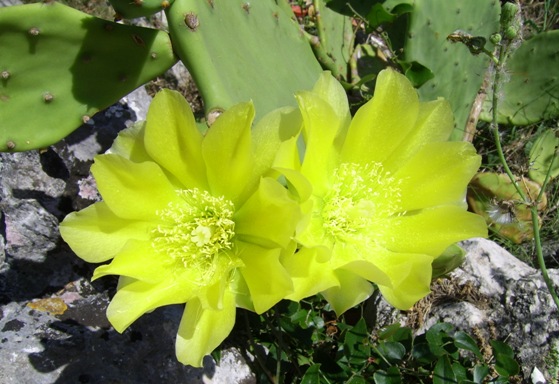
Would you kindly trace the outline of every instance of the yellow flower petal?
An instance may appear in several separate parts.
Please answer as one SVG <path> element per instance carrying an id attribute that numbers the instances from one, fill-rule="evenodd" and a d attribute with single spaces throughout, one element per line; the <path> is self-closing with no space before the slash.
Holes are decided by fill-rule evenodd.
<path id="1" fill-rule="evenodd" d="M 312 248 L 303 248 L 294 253 L 293 252 L 287 253 L 282 257 L 281 262 L 291 277 L 293 282 L 294 289 L 293 293 L 284 298 L 295 301 L 299 301 L 304 298 L 311 296 L 335 286 L 339 286 L 339 282 L 336 275 L 329 265 L 329 251 L 322 247 L 316 247 Z"/>
<path id="2" fill-rule="evenodd" d="M 365 300 L 373 293 L 374 289 L 373 285 L 366 280 L 350 272 L 339 269 L 335 271 L 335 273 L 340 285 L 327 289 L 321 293 L 338 316 Z"/>
<path id="3" fill-rule="evenodd" d="M 417 301 L 429 293 L 432 271 L 431 265 L 434 258 L 433 256 L 417 253 L 409 253 L 393 252 L 379 248 L 371 249 L 364 259 L 354 261 L 349 263 L 341 269 L 353 273 L 357 276 L 377 284 L 383 294 L 386 292 L 391 295 L 384 298 L 392 305 L 400 309 L 408 309 Z"/>
<path id="4" fill-rule="evenodd" d="M 178 269 L 181 273 L 184 268 L 179 262 L 172 259 L 169 255 L 161 254 L 155 251 L 151 244 L 151 239 L 143 241 L 133 240 L 128 241 L 121 251 L 116 255 L 110 264 L 103 265 L 96 268 L 92 279 L 94 280 L 103 276 L 110 275 L 121 275 L 131 277 L 148 283 L 155 284 L 166 279 L 173 279 Z"/>
<path id="5" fill-rule="evenodd" d="M 147 151 L 157 163 L 172 174 L 187 188 L 200 188 L 207 189 L 207 183 L 204 165 L 201 154 L 202 136 L 197 127 L 190 107 L 182 95 L 176 91 L 162 90 L 154 98 L 148 111 L 145 133 L 145 143 Z"/>
<path id="6" fill-rule="evenodd" d="M 235 225 L 235 232 L 239 239 L 268 247 L 281 247 L 285 248 L 292 240 L 294 229 L 301 215 L 299 205 L 289 195 L 286 189 L 273 179 L 269 178 L 262 178 L 257 189 L 237 212 L 234 217 Z"/>
<path id="7" fill-rule="evenodd" d="M 430 293 L 430 287 L 432 272 L 431 266 L 433 258 L 429 256 L 417 254 L 412 257 L 406 255 L 402 255 L 394 258 L 392 266 L 393 270 L 388 273 L 399 278 L 393 282 L 392 286 L 386 286 L 380 285 L 378 286 L 384 298 L 393 306 L 399 309 L 406 310 L 410 308 L 418 301 Z"/>
<path id="8" fill-rule="evenodd" d="M 470 143 L 462 142 L 437 142 L 424 145 L 413 157 L 394 174 L 395 178 L 399 180 L 401 193 L 400 195 L 401 209 L 410 211 L 438 205 L 463 203 L 467 185 L 479 167 L 481 158 Z"/>
<path id="9" fill-rule="evenodd" d="M 255 179 L 260 177 L 270 170 L 273 165 L 277 165 L 276 160 L 278 152 L 285 142 L 290 142 L 290 148 L 283 149 L 281 153 L 288 153 L 292 156 L 296 154 L 295 137 L 300 131 L 302 122 L 299 110 L 291 107 L 285 107 L 271 112 L 262 118 L 255 126 L 252 131 L 253 162 L 252 167 Z M 291 160 L 280 160 L 280 164 L 285 164 L 286 161 L 291 165 L 295 164 L 291 156 Z"/>
<path id="10" fill-rule="evenodd" d="M 358 110 L 352 121 L 343 147 L 342 156 L 342 161 L 357 163 L 382 162 L 394 152 L 414 127 L 418 117 L 419 103 L 417 94 L 408 79 L 390 68 L 379 73 L 376 83 L 375 92 L 373 98 Z"/>
<path id="11" fill-rule="evenodd" d="M 391 278 L 387 271 L 388 268 L 393 261 L 391 258 L 394 254 L 379 249 L 375 250 L 371 249 L 366 253 L 362 252 L 364 247 L 349 247 L 345 245 L 346 250 L 353 249 L 357 252 L 359 252 L 359 255 L 354 254 L 353 258 L 343 257 L 341 256 L 339 251 L 335 253 L 335 256 L 337 264 L 341 264 L 339 268 L 352 272 L 358 276 L 376 284 L 392 285 Z M 344 260 L 343 264 L 340 260 Z"/>
<path id="12" fill-rule="evenodd" d="M 351 117 L 349 110 L 349 105 L 346 92 L 340 82 L 333 77 L 329 71 L 324 71 L 314 85 L 312 92 L 331 106 L 333 111 L 336 116 L 336 121 L 340 121 L 341 127 L 345 127 L 349 124 Z"/>
<path id="13" fill-rule="evenodd" d="M 221 343 L 229 334 L 233 328 L 235 320 L 235 299 L 233 294 L 226 290 L 224 294 L 222 308 L 218 310 L 204 309 L 197 299 L 191 300 L 187 305 L 179 327 L 176 342 L 176 355 L 178 360 L 183 364 L 198 367 L 203 366 L 203 358 L 217 348 Z"/>
<path id="14" fill-rule="evenodd" d="M 304 124 L 304 131 L 306 146 L 301 168 L 302 173 L 307 177 L 312 184 L 316 195 L 321 195 L 327 192 L 329 176 L 336 166 L 339 160 L 339 154 L 344 134 L 350 120 L 338 115 L 336 108 L 321 98 L 316 93 L 310 92 L 301 92 L 296 95 L 302 115 Z"/>
<path id="15" fill-rule="evenodd" d="M 156 212 L 161 209 L 166 208 L 170 202 L 181 202 L 176 192 L 176 188 L 157 164 L 152 162 L 135 163 L 117 155 L 107 154 L 97 156 L 91 170 L 95 178 L 99 190 L 107 206 L 118 216 L 125 219 L 148 220 L 157 220 Z"/>
<path id="16" fill-rule="evenodd" d="M 232 107 L 221 115 L 209 129 L 202 143 L 202 151 L 207 170 L 208 180 L 212 194 L 219 196 L 225 196 L 236 204 L 243 199 L 242 193 L 257 186 L 258 178 L 252 177 L 252 160 L 251 126 L 255 112 L 252 103 L 241 103 Z"/>
<path id="17" fill-rule="evenodd" d="M 142 315 L 158 307 L 173 304 L 185 303 L 193 297 L 196 286 L 192 285 L 187 279 L 182 279 L 178 276 L 173 279 L 164 280 L 157 284 L 151 284 L 126 277 L 121 277 L 117 291 L 107 309 L 107 316 L 112 325 L 118 332 L 122 332 L 133 322 Z"/>
<path id="18" fill-rule="evenodd" d="M 390 236 L 385 237 L 383 247 L 395 252 L 408 252 L 429 254 L 435 257 L 439 255 L 449 246 L 458 241 L 475 237 L 487 237 L 487 231 L 485 223 L 482 217 L 466 211 L 463 206 L 453 205 L 447 205 L 424 210 L 406 215 L 393 217 L 387 220 L 386 225 L 394 228 Z"/>
<path id="19" fill-rule="evenodd" d="M 399 145 L 397 150 L 392 153 L 383 163 L 386 170 L 393 172 L 407 162 L 420 149 L 427 143 L 436 142 L 446 142 L 451 134 L 453 127 L 453 117 L 452 110 L 449 103 L 445 100 L 440 99 L 435 101 L 420 103 L 418 116 L 413 128 Z"/>
<path id="20" fill-rule="evenodd" d="M 129 220 L 123 219 L 115 215 L 107 206 L 104 202 L 98 202 L 80 211 L 69 214 L 60 224 L 59 229 L 62 237 L 70 246 L 75 253 L 79 255 L 85 261 L 93 263 L 99 263 L 113 258 L 124 246 L 130 239 L 143 240 L 149 239 L 149 232 L 150 224 L 146 222 Z"/>
<path id="21" fill-rule="evenodd" d="M 293 285 L 290 276 L 281 264 L 279 260 L 281 252 L 279 248 L 271 249 L 266 249 L 250 244 L 242 244 L 239 255 L 245 266 L 240 271 L 250 292 L 255 311 L 258 313 L 262 313 L 270 308 L 293 291 Z"/>
<path id="22" fill-rule="evenodd" d="M 118 155 L 134 162 L 152 161 L 152 159 L 147 152 L 144 143 L 145 126 L 147 122 L 143 121 L 140 121 L 121 131 L 119 133 L 113 144 L 107 153 Z"/>

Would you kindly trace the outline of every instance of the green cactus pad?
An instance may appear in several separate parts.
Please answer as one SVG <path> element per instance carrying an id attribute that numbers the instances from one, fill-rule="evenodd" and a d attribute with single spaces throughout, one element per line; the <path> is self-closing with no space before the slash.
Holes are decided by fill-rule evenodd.
<path id="1" fill-rule="evenodd" d="M 21 151 L 45 147 L 63 138 L 100 110 L 109 106 L 142 84 L 162 73 L 176 62 L 167 34 L 156 30 L 122 25 L 93 17 L 55 2 L 0 8 L 0 46 L 2 50 L 0 61 L 0 151 Z"/>
<path id="2" fill-rule="evenodd" d="M 442 96 L 450 102 L 455 116 L 455 128 L 450 139 L 459 140 L 463 138 L 466 125 L 474 100 L 483 82 L 485 71 L 489 64 L 489 58 L 484 55 L 473 55 L 466 45 L 449 41 L 446 37 L 458 31 L 477 37 L 478 36 L 488 39 L 491 35 L 499 30 L 499 2 L 495 0 L 474 0 L 455 2 L 444 0 L 429 0 L 401 1 L 391 0 L 385 3 L 389 11 L 400 3 L 413 4 L 414 10 L 409 14 L 410 20 L 408 33 L 404 48 L 405 62 L 421 64 L 432 72 L 433 78 L 425 82 L 419 89 L 420 97 L 424 100 L 432 100 Z M 491 50 L 489 42 L 486 47 Z"/>
<path id="3" fill-rule="evenodd" d="M 172 40 L 178 54 L 189 70 L 202 93 L 207 115 L 212 111 L 226 109 L 236 103 L 252 99 L 256 108 L 257 118 L 280 106 L 295 105 L 294 93 L 299 90 L 312 88 L 322 70 L 315 58 L 307 41 L 296 22 L 292 20 L 292 13 L 281 4 L 288 5 L 286 1 L 262 0 L 255 1 L 223 0 L 199 0 L 197 1 L 175 1 L 166 11 Z"/>
<path id="4" fill-rule="evenodd" d="M 505 80 L 501 87 L 502 98 L 499 99 L 497 121 L 502 124 L 527 125 L 543 120 L 559 117 L 559 29 L 539 34 L 522 43 L 518 49 L 512 53 L 505 65 Z M 486 121 L 491 121 L 491 97 L 487 97 L 484 104 L 480 118 Z"/>
<path id="5" fill-rule="evenodd" d="M 109 1 L 119 16 L 129 19 L 153 15 L 154 14 L 161 11 L 166 8 L 169 7 L 174 0 L 132 0 L 134 1 L 126 0 L 109 0 Z"/>
<path id="6" fill-rule="evenodd" d="M 331 66 L 323 66 L 328 69 L 341 80 L 347 80 L 348 66 L 353 50 L 354 35 L 351 18 L 340 14 L 324 6 L 316 9 L 318 16 L 317 16 L 320 40 L 319 44 L 323 47 L 331 61 Z"/>
<path id="7" fill-rule="evenodd" d="M 529 177 L 542 186 L 548 176 L 550 180 L 559 176 L 559 131 L 551 129 L 547 129 L 538 135 L 529 152 L 530 164 Z"/>

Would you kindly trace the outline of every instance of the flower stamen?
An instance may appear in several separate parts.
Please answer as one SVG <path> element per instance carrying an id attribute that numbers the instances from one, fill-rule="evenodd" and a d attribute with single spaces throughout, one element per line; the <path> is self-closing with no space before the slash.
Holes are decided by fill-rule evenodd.
<path id="1" fill-rule="evenodd" d="M 387 172 L 383 170 L 382 164 L 374 162 L 366 164 L 343 163 L 335 171 L 331 190 L 324 200 L 322 211 L 323 226 L 326 232 L 336 240 L 365 240 L 381 235 L 383 227 L 382 219 L 398 213 L 400 209 L 400 193 L 399 182 Z"/>
<path id="2" fill-rule="evenodd" d="M 152 231 L 152 245 L 157 252 L 169 255 L 172 260 L 178 262 L 182 267 L 196 270 L 201 283 L 211 279 L 222 260 L 218 260 L 223 256 L 231 259 L 232 253 L 235 224 L 232 219 L 234 211 L 234 204 L 223 197 L 215 197 L 205 191 L 194 188 L 176 191 L 184 202 L 178 203 L 169 203 L 168 207 L 156 213 L 163 222 Z"/>

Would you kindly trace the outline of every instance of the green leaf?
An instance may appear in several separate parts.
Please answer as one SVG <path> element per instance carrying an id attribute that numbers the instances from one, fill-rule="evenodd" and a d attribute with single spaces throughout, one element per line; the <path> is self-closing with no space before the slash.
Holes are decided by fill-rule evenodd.
<path id="1" fill-rule="evenodd" d="M 367 15 L 367 19 L 371 27 L 373 28 L 377 27 L 382 24 L 387 23 L 392 23 L 397 16 L 387 11 L 382 4 L 377 3 L 372 6 L 370 11 Z"/>
<path id="2" fill-rule="evenodd" d="M 491 340 L 490 343 L 493 348 L 494 355 L 495 359 L 495 370 L 501 375 L 507 377 L 515 375 L 519 373 L 519 366 L 514 357 L 514 353 L 511 347 L 505 343 L 500 341 L 495 340 Z"/>
<path id="3" fill-rule="evenodd" d="M 310 366 L 305 373 L 301 381 L 301 384 L 320 384 L 321 382 L 321 375 L 322 377 L 320 370 L 321 364 L 315 364 L 311 366 Z"/>
<path id="4" fill-rule="evenodd" d="M 495 370 L 502 376 L 508 377 L 513 376 L 519 373 L 519 366 L 515 359 L 508 356 L 501 355 L 496 356 Z"/>
<path id="5" fill-rule="evenodd" d="M 504 72 L 514 74 L 500 87 L 500 97 L 497 120 L 499 124 L 527 125 L 544 120 L 553 119 L 559 117 L 559 88 L 556 82 L 557 71 L 559 60 L 556 48 L 559 43 L 559 30 L 552 30 L 536 34 L 532 38 L 523 41 L 519 47 L 511 53 L 505 63 Z M 490 122 L 492 117 L 491 97 L 487 97 L 483 105 L 483 109 L 480 115 L 480 119 Z"/>
<path id="6" fill-rule="evenodd" d="M 369 337 L 366 324 L 364 318 L 361 318 L 357 323 L 357 324 L 347 331 L 344 340 L 344 352 L 350 364 L 362 365 L 366 362 L 370 355 Z"/>
<path id="7" fill-rule="evenodd" d="M 447 351 L 445 348 L 445 344 L 449 342 L 450 338 L 447 334 L 453 330 L 452 324 L 446 323 L 437 323 L 430 328 L 426 333 L 426 338 L 430 349 L 433 354 L 439 357 L 447 353 Z"/>
<path id="8" fill-rule="evenodd" d="M 406 351 L 410 351 L 412 348 L 413 339 L 412 332 L 411 328 L 407 327 L 402 327 L 397 323 L 396 323 L 386 328 L 381 332 L 379 334 L 379 339 L 382 340 L 398 342 L 402 344 L 405 347 Z"/>
<path id="9" fill-rule="evenodd" d="M 430 347 L 428 343 L 423 342 L 413 344 L 412 353 L 412 357 L 418 362 L 423 364 L 427 364 L 433 362 L 437 357 L 432 352 Z"/>
<path id="10" fill-rule="evenodd" d="M 474 339 L 468 334 L 462 331 L 459 331 L 454 334 L 454 343 L 457 347 L 462 349 L 467 350 L 475 354 L 475 356 L 481 360 L 483 357 Z"/>
<path id="11" fill-rule="evenodd" d="M 379 370 L 374 373 L 373 378 L 375 384 L 401 384 L 401 377 L 399 368 L 397 366 L 393 366 L 385 370 Z"/>
<path id="12" fill-rule="evenodd" d="M 378 334 L 379 339 L 384 340 L 391 338 L 398 330 L 402 329 L 401 325 L 399 323 L 395 323 L 388 326 L 381 330 Z"/>
<path id="13" fill-rule="evenodd" d="M 550 178 L 556 178 L 559 174 L 559 157 L 557 154 L 559 143 L 559 138 L 553 129 L 548 129 L 538 135 L 530 151 L 529 157 L 531 166 L 529 172 L 529 177 L 533 180 L 542 185 L 549 170 L 550 174 Z"/>
<path id="14" fill-rule="evenodd" d="M 503 342 L 496 340 L 490 340 L 490 343 L 493 349 L 495 355 L 501 355 L 509 357 L 514 358 L 514 352 L 511 347 L 507 344 Z"/>
<path id="15" fill-rule="evenodd" d="M 348 384 L 367 384 L 367 382 L 363 376 L 359 375 L 354 375 L 345 383 Z"/>
<path id="16" fill-rule="evenodd" d="M 465 367 L 460 364 L 459 362 L 455 362 L 453 363 L 452 364 L 452 368 L 457 381 L 463 384 L 464 381 L 467 380 L 467 371 Z"/>
<path id="17" fill-rule="evenodd" d="M 474 382 L 478 384 L 482 384 L 485 378 L 489 373 L 489 368 L 487 365 L 483 364 L 479 364 L 474 367 L 473 374 L 473 378 Z"/>
<path id="18" fill-rule="evenodd" d="M 302 309 L 299 310 L 290 316 L 290 320 L 294 323 L 300 324 L 304 322 L 308 315 L 308 313 L 306 310 Z"/>
<path id="19" fill-rule="evenodd" d="M 262 0 L 258 1 L 245 2 L 245 9 L 237 1 L 175 1 L 170 7 L 165 9 L 174 50 L 185 64 L 201 92 L 206 112 L 227 109 L 240 102 L 253 101 L 256 112 L 255 122 L 271 111 L 284 106 L 297 105 L 294 93 L 300 90 L 312 88 L 322 72 L 319 62 L 315 58 L 308 40 L 301 31 L 298 24 L 291 19 L 293 15 L 287 1 Z M 192 25 L 185 25 L 185 16 L 189 16 Z"/>
<path id="20" fill-rule="evenodd" d="M 401 67 L 405 68 L 405 75 L 412 83 L 414 87 L 418 88 L 428 81 L 434 78 L 434 73 L 430 69 L 416 61 L 412 61 L 411 63 L 406 63 Z M 399 63 L 403 65 L 403 62 Z"/>
<path id="21" fill-rule="evenodd" d="M 401 361 L 405 355 L 406 349 L 401 343 L 397 342 L 392 342 L 388 341 L 386 342 L 381 342 L 377 347 L 377 351 L 387 360 L 392 363 L 397 363 Z"/>
<path id="22" fill-rule="evenodd" d="M 53 2 L 21 5 L 0 8 L 0 45 L 2 51 L 0 69 L 3 73 L 0 83 L 0 151 L 21 151 L 43 148 L 55 143 L 72 132 L 96 113 L 114 103 L 148 81 L 163 73 L 176 63 L 169 35 L 162 31 L 115 23 L 88 15 L 65 5 Z"/>
<path id="23" fill-rule="evenodd" d="M 440 357 L 435 367 L 433 374 L 433 384 L 442 384 L 457 383 L 456 377 L 449 359 L 447 355 Z"/>
<path id="24" fill-rule="evenodd" d="M 315 316 L 312 318 L 312 322 L 311 322 L 307 325 L 320 329 L 324 327 L 324 319 L 320 316 Z"/>

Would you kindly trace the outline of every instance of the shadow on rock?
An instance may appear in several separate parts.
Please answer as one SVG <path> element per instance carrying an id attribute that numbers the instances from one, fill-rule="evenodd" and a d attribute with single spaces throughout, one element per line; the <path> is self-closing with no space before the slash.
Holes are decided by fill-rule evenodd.
<path id="1" fill-rule="evenodd" d="M 64 245 L 47 253 L 43 260 L 39 261 L 19 258 L 7 258 L 9 267 L 0 273 L 0 305 L 6 304 L 13 301 L 16 302 L 27 301 L 52 294 L 63 288 L 69 282 L 77 279 L 81 276 L 87 276 L 92 274 L 93 267 L 84 262 L 76 257 L 71 251 L 67 250 Z"/>
<path id="2" fill-rule="evenodd" d="M 176 360 L 174 346 L 176 333 L 182 313 L 182 306 L 172 306 L 157 310 L 150 314 L 142 317 L 122 334 L 109 327 L 98 327 L 82 324 L 72 319 L 57 321 L 50 324 L 41 337 L 41 344 L 45 347 L 43 352 L 29 354 L 30 363 L 38 372 L 47 373 L 64 366 L 55 383 L 63 384 L 70 383 L 120 383 L 124 384 L 165 382 L 172 383 L 203 383 L 202 376 L 212 377 L 215 371 L 215 364 L 211 358 L 206 358 L 204 368 L 200 369 L 184 366 Z M 105 313 L 102 309 L 97 308 L 97 312 Z M 84 319 L 95 322 L 99 319 Z"/>

